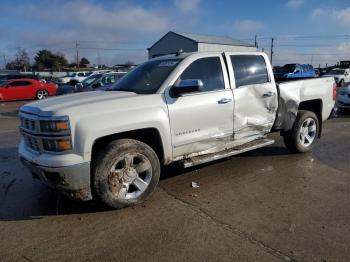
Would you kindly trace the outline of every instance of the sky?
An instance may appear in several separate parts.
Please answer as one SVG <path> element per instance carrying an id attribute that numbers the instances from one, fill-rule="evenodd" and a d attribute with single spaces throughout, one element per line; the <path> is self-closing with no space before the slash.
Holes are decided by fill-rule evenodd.
<path id="1" fill-rule="evenodd" d="M 273 65 L 281 65 L 288 63 L 310 63 L 317 67 L 333 64 L 340 60 L 350 60 L 350 0 L 252 0 L 248 1 L 198 0 L 129 0 L 87 0 L 83 1 L 49 0 L 0 0 L 0 68 L 7 62 L 13 60 L 19 47 L 26 49 L 32 61 L 37 51 L 44 48 L 56 52 L 62 52 L 70 62 L 74 62 L 76 41 L 79 46 L 79 54 L 86 57 L 94 64 L 116 64 L 128 61 L 139 63 L 147 59 L 147 48 L 169 31 L 175 31 L 211 35 L 222 35 L 253 43 L 256 35 L 260 50 L 270 54 L 271 38 L 274 38 L 274 46 Z"/>

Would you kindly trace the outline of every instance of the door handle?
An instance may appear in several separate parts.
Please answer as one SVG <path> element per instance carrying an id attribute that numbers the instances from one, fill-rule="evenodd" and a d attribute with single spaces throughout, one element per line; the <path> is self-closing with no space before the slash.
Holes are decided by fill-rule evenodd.
<path id="1" fill-rule="evenodd" d="M 265 93 L 261 96 L 265 98 L 267 97 L 271 97 L 275 94 L 272 92 L 267 92 L 268 93 Z"/>
<path id="2" fill-rule="evenodd" d="M 228 103 L 232 101 L 232 99 L 227 98 L 223 98 L 219 100 L 218 103 L 219 104 L 224 104 Z"/>

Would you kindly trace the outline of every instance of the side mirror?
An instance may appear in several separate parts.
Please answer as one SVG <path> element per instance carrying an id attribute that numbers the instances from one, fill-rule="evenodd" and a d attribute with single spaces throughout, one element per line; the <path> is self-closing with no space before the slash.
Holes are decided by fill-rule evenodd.
<path id="1" fill-rule="evenodd" d="M 191 93 L 201 91 L 203 87 L 203 83 L 202 80 L 198 79 L 186 79 L 182 80 L 177 84 L 172 87 L 172 89 L 171 89 L 175 97 L 178 97 L 182 95 L 187 93 Z"/>
<path id="2" fill-rule="evenodd" d="M 11 87 L 10 86 L 10 84 L 8 84 L 4 87 L 7 88 Z"/>
<path id="3" fill-rule="evenodd" d="M 297 70 L 293 73 L 295 74 L 300 73 L 300 70 Z"/>

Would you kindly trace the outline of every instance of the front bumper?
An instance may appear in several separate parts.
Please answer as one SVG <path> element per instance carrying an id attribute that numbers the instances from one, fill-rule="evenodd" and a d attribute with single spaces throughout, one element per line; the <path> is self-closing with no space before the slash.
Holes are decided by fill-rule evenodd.
<path id="1" fill-rule="evenodd" d="M 75 199 L 84 201 L 92 199 L 90 184 L 90 163 L 88 162 L 67 166 L 59 167 L 48 167 L 39 165 L 30 161 L 26 159 L 22 156 L 19 157 L 24 166 L 26 166 L 32 174 L 33 177 L 40 180 L 50 187 L 56 189 L 60 191 L 64 194 L 70 197 Z"/>

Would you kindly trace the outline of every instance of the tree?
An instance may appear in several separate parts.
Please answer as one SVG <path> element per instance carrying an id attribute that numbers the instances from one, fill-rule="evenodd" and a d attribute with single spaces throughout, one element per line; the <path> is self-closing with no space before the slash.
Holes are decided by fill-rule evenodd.
<path id="1" fill-rule="evenodd" d="M 15 60 L 17 64 L 20 69 L 20 70 L 27 71 L 27 70 L 30 66 L 30 60 L 28 54 L 26 50 L 22 48 L 18 48 L 18 50 L 16 54 L 16 60 Z"/>
<path id="2" fill-rule="evenodd" d="M 38 70 L 49 69 L 54 70 L 58 70 L 58 71 L 63 67 L 67 66 L 68 65 L 68 61 L 66 59 L 63 54 L 59 53 L 55 54 L 48 50 L 44 49 L 39 51 L 38 52 L 34 58 L 35 62 L 35 66 Z"/>
<path id="3" fill-rule="evenodd" d="M 11 61 L 10 62 L 6 64 L 6 68 L 12 70 L 20 70 L 27 71 L 30 67 L 30 60 L 28 54 L 26 50 L 22 48 L 18 48 L 17 52 L 15 56 L 16 56 L 15 60 Z"/>
<path id="4" fill-rule="evenodd" d="M 82 57 L 79 64 L 80 64 L 80 67 L 86 67 L 91 64 L 90 63 L 90 62 L 87 58 L 83 57 Z"/>

